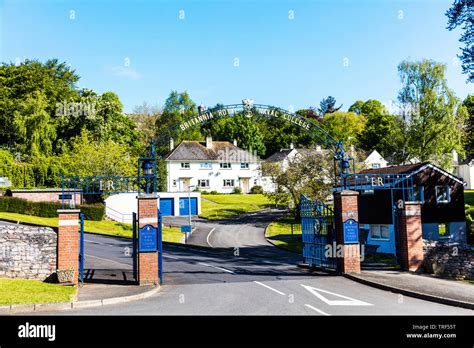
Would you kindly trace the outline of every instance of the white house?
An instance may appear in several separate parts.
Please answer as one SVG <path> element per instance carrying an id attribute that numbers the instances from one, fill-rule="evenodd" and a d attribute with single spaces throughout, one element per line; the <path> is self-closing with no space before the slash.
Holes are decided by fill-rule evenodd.
<path id="1" fill-rule="evenodd" d="M 472 155 L 467 157 L 464 161 L 459 161 L 454 167 L 455 174 L 463 179 L 466 183 L 465 189 L 472 190 L 474 189 L 474 155 Z"/>
<path id="2" fill-rule="evenodd" d="M 213 141 L 209 135 L 204 142 L 196 141 L 182 141 L 178 146 L 174 147 L 172 140 L 170 143 L 171 151 L 164 157 L 167 168 L 167 190 L 170 192 L 186 192 L 198 188 L 202 191 L 216 191 L 220 193 L 232 193 L 236 187 L 240 187 L 243 193 L 248 193 L 254 185 L 258 185 L 258 180 L 260 176 L 260 159 L 255 155 L 238 147 L 236 141 L 232 143 L 225 141 Z"/>
<path id="3" fill-rule="evenodd" d="M 363 162 L 366 167 L 370 169 L 375 169 L 384 168 L 388 166 L 388 163 L 377 150 L 373 150 L 366 158 Z"/>

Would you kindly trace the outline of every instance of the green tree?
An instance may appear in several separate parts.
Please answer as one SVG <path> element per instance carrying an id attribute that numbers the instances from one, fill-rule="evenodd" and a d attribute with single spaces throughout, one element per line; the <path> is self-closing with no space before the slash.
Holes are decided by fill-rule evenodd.
<path id="1" fill-rule="evenodd" d="M 461 55 L 459 56 L 462 62 L 462 69 L 463 73 L 468 75 L 468 82 L 474 82 L 474 5 L 473 0 L 455 0 L 450 9 L 445 13 L 448 18 L 448 29 L 453 30 L 458 27 L 462 27 L 463 32 L 459 40 L 465 46 L 461 48 Z"/>
<path id="2" fill-rule="evenodd" d="M 352 112 L 358 115 L 360 115 L 362 112 L 362 108 L 364 104 L 364 101 L 358 100 L 352 104 L 348 110 L 350 112 Z"/>
<path id="3" fill-rule="evenodd" d="M 468 119 L 466 133 L 466 138 L 465 149 L 467 154 L 470 155 L 474 155 L 474 95 L 469 95 L 463 102 L 463 106 L 465 107 L 468 114 Z"/>
<path id="4" fill-rule="evenodd" d="M 318 109 L 320 117 L 324 117 L 326 114 L 330 114 L 336 112 L 340 110 L 342 106 L 342 104 L 338 107 L 334 106 L 336 105 L 336 99 L 331 96 L 326 97 L 328 98 L 323 99 L 320 103 L 320 108 Z"/>
<path id="5" fill-rule="evenodd" d="M 448 87 L 445 77 L 445 65 L 428 60 L 417 62 L 403 61 L 398 67 L 402 83 L 402 88 L 399 93 L 398 99 L 400 103 L 405 129 L 403 133 L 406 137 L 404 153 L 404 160 L 434 161 L 445 167 L 449 167 L 452 158 L 451 153 L 454 148 L 460 155 L 464 154 L 463 141 L 465 134 L 467 113 L 462 108 L 458 110 L 459 101 Z"/>
<path id="6" fill-rule="evenodd" d="M 361 115 L 359 116 L 352 112 L 336 112 L 329 114 L 325 115 L 323 121 L 326 129 L 333 138 L 339 141 L 342 141 L 344 145 L 349 145 L 356 144 L 359 136 L 363 131 L 365 126 L 365 117 Z"/>

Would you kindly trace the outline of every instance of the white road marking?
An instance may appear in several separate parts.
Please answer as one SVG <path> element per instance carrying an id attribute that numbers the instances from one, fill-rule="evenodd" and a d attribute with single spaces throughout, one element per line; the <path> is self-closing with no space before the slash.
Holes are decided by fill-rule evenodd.
<path id="1" fill-rule="evenodd" d="M 302 286 L 307 290 L 327 304 L 333 306 L 371 306 L 372 304 L 358 300 L 342 295 L 334 293 L 329 291 L 316 288 L 300 284 Z M 338 297 L 346 299 L 344 300 L 330 300 L 320 294 L 320 292 L 329 294 Z"/>
<path id="2" fill-rule="evenodd" d="M 109 245 L 107 246 L 119 247 L 115 244 L 104 243 L 102 242 L 92 241 L 90 240 L 84 239 L 84 242 L 93 244 L 102 245 Z"/>
<path id="3" fill-rule="evenodd" d="M 178 259 L 180 258 L 168 255 L 163 255 L 164 258 L 177 259 Z"/>
<path id="4" fill-rule="evenodd" d="M 205 263 L 200 263 L 198 264 L 203 265 L 205 266 L 214 268 L 220 270 L 233 274 L 234 274 L 234 272 L 230 270 L 223 268 L 215 266 Z"/>
<path id="5" fill-rule="evenodd" d="M 305 306 L 321 314 L 326 316 L 330 316 L 330 314 L 326 313 L 323 311 L 311 305 L 307 304 L 305 304 Z"/>
<path id="6" fill-rule="evenodd" d="M 269 286 L 258 281 L 254 281 L 254 283 L 255 283 L 262 286 L 267 288 L 281 295 L 285 296 L 285 293 L 282 292 Z"/>
<path id="7" fill-rule="evenodd" d="M 115 263 L 128 266 L 131 267 L 131 265 L 121 262 L 105 258 L 104 258 L 89 254 L 85 254 L 86 257 L 90 257 L 100 259 L 106 261 Z"/>
<path id="8" fill-rule="evenodd" d="M 214 232 L 215 228 L 212 228 L 210 232 L 208 234 L 206 240 L 207 244 L 212 248 L 214 247 L 212 245 L 209 241 L 210 235 Z"/>

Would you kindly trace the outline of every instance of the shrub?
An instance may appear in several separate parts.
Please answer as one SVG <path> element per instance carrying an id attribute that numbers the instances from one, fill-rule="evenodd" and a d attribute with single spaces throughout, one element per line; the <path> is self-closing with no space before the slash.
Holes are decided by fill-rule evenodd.
<path id="1" fill-rule="evenodd" d="M 202 193 L 201 194 L 205 195 L 210 193 L 207 192 L 209 191 L 204 190 L 200 192 Z"/>
<path id="2" fill-rule="evenodd" d="M 218 193 L 218 192 L 214 190 L 209 193 L 212 195 L 217 195 Z"/>
<path id="3" fill-rule="evenodd" d="M 264 193 L 263 190 L 262 186 L 256 185 L 251 188 L 251 193 L 254 194 L 262 194 Z"/>
<path id="4" fill-rule="evenodd" d="M 57 209 L 62 209 L 62 204 L 58 202 L 36 202 L 14 197 L 0 197 L 0 211 L 5 212 L 16 213 L 44 217 L 58 217 Z M 105 206 L 102 204 L 96 204 L 92 205 L 81 205 L 76 207 L 84 214 L 84 218 L 87 220 L 101 221 L 105 214 Z"/>
<path id="5" fill-rule="evenodd" d="M 239 187 L 235 187 L 233 191 L 234 194 L 240 194 L 242 193 L 242 189 Z"/>

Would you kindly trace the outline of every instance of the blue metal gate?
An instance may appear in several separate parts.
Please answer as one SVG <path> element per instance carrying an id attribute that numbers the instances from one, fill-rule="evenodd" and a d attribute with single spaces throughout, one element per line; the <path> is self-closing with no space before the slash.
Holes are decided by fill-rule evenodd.
<path id="1" fill-rule="evenodd" d="M 300 212 L 302 224 L 302 232 L 303 254 L 304 261 L 311 266 L 320 267 L 335 270 L 337 270 L 337 260 L 334 253 L 335 231 L 335 226 L 334 213 L 332 208 L 320 201 L 313 201 L 303 195 L 301 197 Z"/>
<path id="2" fill-rule="evenodd" d="M 84 279 L 84 258 L 85 254 L 84 247 L 84 214 L 80 212 L 80 221 L 79 246 L 79 277 L 82 285 L 83 287 Z"/>

